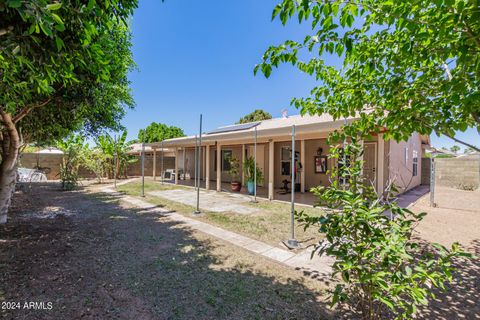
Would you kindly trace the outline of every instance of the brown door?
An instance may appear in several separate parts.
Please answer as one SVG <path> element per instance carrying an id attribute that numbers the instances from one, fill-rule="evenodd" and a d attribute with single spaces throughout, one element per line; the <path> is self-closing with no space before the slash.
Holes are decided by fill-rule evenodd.
<path id="1" fill-rule="evenodd" d="M 366 181 L 370 183 L 376 190 L 376 178 L 377 156 L 377 143 L 364 143 L 364 149 L 363 162 L 364 160 L 363 169 L 363 174 Z"/>

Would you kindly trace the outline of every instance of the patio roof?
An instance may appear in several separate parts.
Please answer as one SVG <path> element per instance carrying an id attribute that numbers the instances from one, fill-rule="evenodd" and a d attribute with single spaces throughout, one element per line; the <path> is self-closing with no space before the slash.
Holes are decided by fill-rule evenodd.
<path id="1" fill-rule="evenodd" d="M 305 116 L 297 115 L 281 118 L 271 119 L 253 123 L 255 125 L 238 128 L 234 126 L 229 126 L 221 127 L 208 133 L 202 135 L 202 145 L 211 145 L 217 142 L 227 143 L 237 140 L 252 140 L 255 127 L 257 128 L 257 136 L 260 141 L 277 137 L 287 137 L 290 135 L 292 126 L 295 125 L 297 135 L 313 133 L 328 132 L 339 128 L 344 124 L 344 120 L 334 120 L 329 114 L 319 115 L 312 116 L 306 115 Z M 166 147 L 170 146 L 175 147 L 190 146 L 195 144 L 195 136 L 188 136 L 178 138 L 170 139 L 163 141 L 163 146 Z M 152 147 L 157 148 L 161 146 L 161 142 L 156 142 L 147 144 Z M 355 118 L 351 117 L 345 120 L 347 123 L 351 123 Z M 234 130 L 224 130 L 229 128 Z"/>

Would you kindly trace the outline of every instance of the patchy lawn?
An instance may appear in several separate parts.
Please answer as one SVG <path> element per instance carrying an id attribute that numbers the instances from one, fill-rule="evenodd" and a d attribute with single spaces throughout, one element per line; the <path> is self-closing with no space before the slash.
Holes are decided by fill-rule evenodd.
<path id="1" fill-rule="evenodd" d="M 117 198 L 96 193 L 87 194 L 83 191 L 61 192 L 56 185 L 50 184 L 40 187 L 36 187 L 28 194 L 16 193 L 11 214 L 12 218 L 6 225 L 0 226 L 0 302 L 21 302 L 22 309 L 2 309 L 0 315 L 6 319 L 270 319 L 313 319 L 333 317 L 322 302 L 324 284 L 318 280 L 303 277 L 301 273 L 252 254 L 222 241 L 192 230 L 159 215 L 121 207 Z M 52 302 L 52 310 L 23 309 L 23 302 Z"/>
<path id="2" fill-rule="evenodd" d="M 233 231 L 266 243 L 279 247 L 283 247 L 282 241 L 288 238 L 290 233 L 290 205 L 285 203 L 273 202 L 261 200 L 257 203 L 253 203 L 246 201 L 242 205 L 254 207 L 261 210 L 259 213 L 246 214 L 241 214 L 230 212 L 214 212 L 203 210 L 201 216 L 193 216 L 194 207 L 160 197 L 147 194 L 152 191 L 157 191 L 170 190 L 180 188 L 185 189 L 185 187 L 168 184 L 161 184 L 157 182 L 149 181 L 145 181 L 145 200 L 151 203 L 165 207 L 192 218 L 197 219 L 228 230 Z M 296 224 L 296 237 L 305 246 L 316 242 L 323 237 L 317 229 L 311 228 L 305 231 L 302 226 Z M 140 196 L 141 192 L 141 182 L 136 181 L 117 186 L 117 190 L 126 194 L 133 196 Z M 320 216 L 322 213 L 321 209 L 310 207 L 298 206 L 297 210 L 302 210 L 312 215 Z"/>

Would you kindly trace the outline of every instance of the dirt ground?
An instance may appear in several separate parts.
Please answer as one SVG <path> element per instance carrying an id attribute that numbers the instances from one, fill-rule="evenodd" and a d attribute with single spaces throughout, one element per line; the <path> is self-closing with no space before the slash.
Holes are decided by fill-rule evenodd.
<path id="1" fill-rule="evenodd" d="M 98 187 L 90 186 L 87 191 L 61 192 L 55 184 L 49 184 L 15 195 L 10 221 L 0 229 L 0 317 L 4 319 L 320 319 L 353 318 L 342 311 L 332 312 L 325 304 L 327 282 L 323 279 L 314 279 L 221 241 L 172 222 L 165 217 L 122 206 L 118 199 L 98 193 Z M 460 269 L 447 293 L 438 294 L 437 299 L 423 309 L 419 319 L 480 319 L 480 267 L 478 259 L 456 265 Z M 441 210 L 449 210 L 441 205 L 430 213 L 418 228 L 421 238 L 447 243 L 452 238 L 460 241 L 472 251 L 480 255 L 479 216 L 475 210 L 448 213 Z M 414 207 L 414 211 L 426 208 L 422 199 Z M 456 214 L 455 219 L 449 220 L 451 214 Z M 37 302 L 32 305 L 24 302 Z"/>
<path id="2" fill-rule="evenodd" d="M 61 192 L 52 184 L 30 190 L 29 194 L 16 194 L 11 214 L 13 218 L 7 225 L 0 227 L 0 289 L 1 317 L 7 319 L 313 319 L 334 317 L 321 301 L 325 284 L 320 281 L 303 277 L 301 273 L 254 255 L 221 241 L 173 223 L 160 216 L 121 207 L 116 200 L 97 193 Z M 25 307 L 25 302 L 45 302 L 35 306 Z"/>
<path id="3" fill-rule="evenodd" d="M 468 191 L 442 187 L 435 190 L 435 199 L 436 207 L 430 207 L 430 194 L 428 193 L 417 201 L 411 208 L 414 212 L 426 212 L 428 213 L 417 228 L 420 237 L 431 242 L 437 242 L 449 247 L 453 242 L 457 241 L 465 247 L 473 250 L 477 247 L 480 240 L 480 190 L 472 191 Z"/>

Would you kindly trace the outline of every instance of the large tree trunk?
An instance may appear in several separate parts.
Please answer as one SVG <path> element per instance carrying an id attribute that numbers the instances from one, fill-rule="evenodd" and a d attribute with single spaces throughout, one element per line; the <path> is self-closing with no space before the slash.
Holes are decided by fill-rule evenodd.
<path id="1" fill-rule="evenodd" d="M 7 214 L 11 203 L 11 199 L 13 195 L 15 189 L 16 175 L 16 169 L 10 170 L 4 170 L 3 166 L 0 166 L 0 224 L 3 224 L 7 222 Z"/>
<path id="2" fill-rule="evenodd" d="M 0 174 L 0 224 L 6 223 L 8 210 L 10 206 L 15 187 L 16 179 L 16 165 L 20 147 L 20 137 L 10 114 L 6 113 L 3 109 L 0 108 L 0 119 L 2 123 L 1 138 L 1 145 L 2 149 L 1 151 Z"/>

